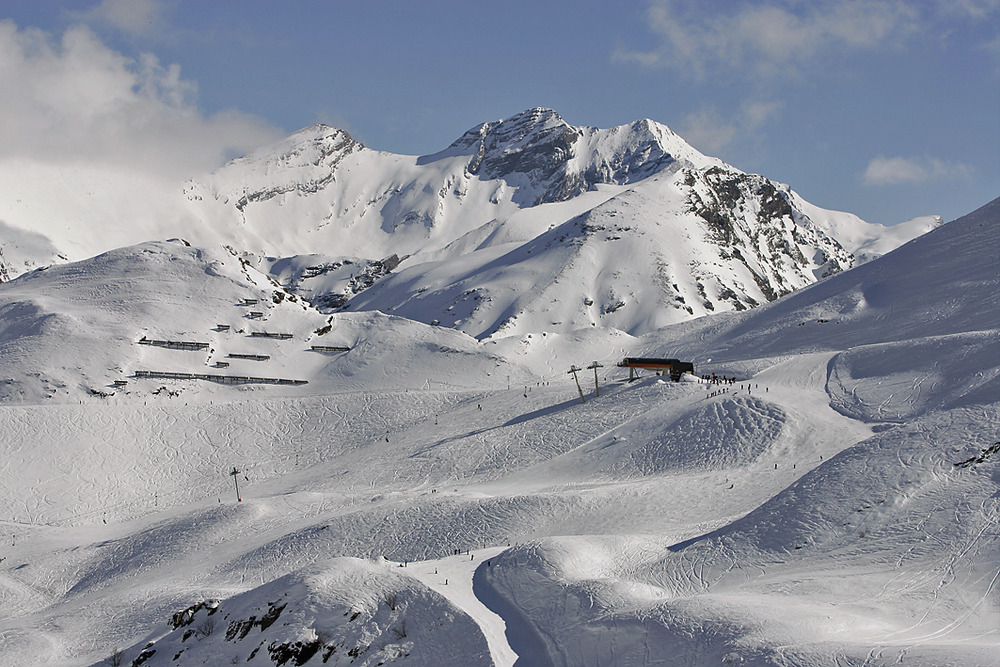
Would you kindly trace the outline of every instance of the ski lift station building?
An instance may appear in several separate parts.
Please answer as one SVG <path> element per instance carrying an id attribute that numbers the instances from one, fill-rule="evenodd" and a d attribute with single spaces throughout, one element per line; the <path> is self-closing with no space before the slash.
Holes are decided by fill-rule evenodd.
<path id="1" fill-rule="evenodd" d="M 676 359 L 660 358 L 647 358 L 627 357 L 617 364 L 620 367 L 626 367 L 630 369 L 630 380 L 635 379 L 634 373 L 635 369 L 649 369 L 659 371 L 664 373 L 669 372 L 670 376 L 673 381 L 679 381 L 683 372 L 694 374 L 694 367 L 692 362 L 683 362 Z"/>

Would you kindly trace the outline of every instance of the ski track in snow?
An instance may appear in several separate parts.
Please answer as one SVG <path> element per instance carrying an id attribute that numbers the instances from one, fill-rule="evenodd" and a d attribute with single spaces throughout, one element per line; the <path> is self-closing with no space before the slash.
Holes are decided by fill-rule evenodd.
<path id="1" fill-rule="evenodd" d="M 478 568 L 486 567 L 491 558 L 502 552 L 505 547 L 495 547 L 488 549 L 474 549 L 439 559 L 406 563 L 402 570 L 404 574 L 415 578 L 442 595 L 471 616 L 480 627 L 487 640 L 494 663 L 498 667 L 511 667 L 518 657 L 509 644 L 506 635 L 506 625 L 504 619 L 485 606 L 475 595 L 473 589 L 473 577 Z M 385 561 L 386 566 L 399 568 L 403 564 L 393 561 Z"/>

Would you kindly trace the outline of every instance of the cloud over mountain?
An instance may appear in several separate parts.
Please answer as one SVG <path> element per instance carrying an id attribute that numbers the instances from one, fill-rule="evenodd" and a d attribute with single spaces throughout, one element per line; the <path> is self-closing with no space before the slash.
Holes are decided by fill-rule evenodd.
<path id="1" fill-rule="evenodd" d="M 934 157 L 886 157 L 879 155 L 870 161 L 863 175 L 865 183 L 869 185 L 892 185 L 908 183 L 922 183 L 930 181 L 968 178 L 970 171 L 969 167 L 959 162 L 948 162 Z"/>
<path id="2" fill-rule="evenodd" d="M 179 178 L 216 167 L 230 157 L 244 153 L 263 142 L 276 138 L 281 133 L 259 118 L 233 110 L 207 116 L 199 111 L 196 102 L 197 85 L 183 78 L 178 65 L 164 65 L 151 53 L 132 60 L 107 46 L 89 28 L 77 25 L 56 36 L 37 29 L 19 29 L 12 21 L 0 21 L 0 47 L 5 65 L 0 70 L 0 85 L 6 98 L 0 113 L 0 161 L 16 160 L 46 163 L 81 162 L 113 165 Z"/>
<path id="3" fill-rule="evenodd" d="M 650 3 L 646 16 L 648 28 L 657 44 L 646 48 L 621 46 L 612 57 L 621 62 L 634 62 L 644 66 L 672 67 L 683 73 L 702 77 L 723 72 L 748 72 L 763 78 L 782 77 L 803 71 L 822 55 L 838 51 L 853 52 L 874 49 L 909 47 L 915 38 L 929 36 L 932 26 L 942 22 L 954 25 L 969 21 L 985 21 L 996 11 L 996 3 L 982 2 L 913 4 L 880 0 L 861 0 L 854 2 L 778 3 L 758 2 L 734 4 L 731 11 L 709 11 L 704 4 L 672 0 L 656 0 Z"/>

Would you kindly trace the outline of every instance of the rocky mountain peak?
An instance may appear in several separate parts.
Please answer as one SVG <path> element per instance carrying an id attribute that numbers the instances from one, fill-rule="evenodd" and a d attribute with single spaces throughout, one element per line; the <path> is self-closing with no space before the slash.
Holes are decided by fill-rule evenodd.
<path id="1" fill-rule="evenodd" d="M 485 122 L 470 130 L 452 144 L 452 148 L 464 148 L 473 150 L 478 162 L 485 157 L 496 158 L 497 154 L 508 155 L 521 151 L 527 147 L 558 143 L 563 140 L 570 145 L 579 137 L 577 131 L 562 119 L 555 110 L 538 107 L 526 110 L 510 118 Z"/>
<path id="2" fill-rule="evenodd" d="M 243 216 L 248 206 L 256 202 L 264 202 L 289 193 L 308 195 L 318 192 L 335 180 L 337 167 L 347 156 L 367 149 L 346 131 L 323 124 L 318 124 L 300 130 L 277 142 L 232 161 L 209 177 L 211 194 L 200 192 L 200 185 L 193 185 L 187 195 L 191 199 L 209 196 L 232 203 Z"/>
<path id="3" fill-rule="evenodd" d="M 234 161 L 235 164 L 250 164 L 269 163 L 280 169 L 311 166 L 318 167 L 333 167 L 347 154 L 365 147 L 344 130 L 323 124 L 317 124 L 298 131 L 278 142 Z"/>
<path id="4" fill-rule="evenodd" d="M 665 126 L 646 119 L 605 130 L 570 125 L 553 109 L 535 107 L 506 119 L 482 123 L 466 132 L 443 152 L 420 159 L 425 163 L 448 157 L 469 156 L 466 172 L 482 179 L 502 179 L 520 191 L 516 201 L 523 206 L 567 200 L 600 184 L 627 184 L 643 179 L 680 161 L 702 167 L 722 163 L 699 153 Z"/>

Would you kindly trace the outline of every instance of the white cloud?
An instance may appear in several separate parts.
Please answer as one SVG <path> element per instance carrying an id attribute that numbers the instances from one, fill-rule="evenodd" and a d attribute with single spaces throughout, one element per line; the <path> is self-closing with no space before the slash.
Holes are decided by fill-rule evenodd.
<path id="1" fill-rule="evenodd" d="M 971 172 L 968 166 L 958 162 L 948 162 L 932 157 L 915 158 L 895 157 L 886 157 L 879 155 L 872 159 L 865 170 L 863 177 L 865 183 L 871 185 L 913 184 L 934 181 L 968 178 Z"/>
<path id="2" fill-rule="evenodd" d="M 163 176 L 184 178 L 214 168 L 235 154 L 241 154 L 283 134 L 258 118 L 235 111 L 205 116 L 195 105 L 197 85 L 182 78 L 178 65 L 162 66 L 154 55 L 144 54 L 136 62 L 109 48 L 85 27 L 70 28 L 59 39 L 38 29 L 20 29 L 8 20 L 0 23 L 0 90 L 4 90 L 4 104 L 0 106 L 0 158 L 59 164 L 75 161 L 124 167 Z"/>
<path id="3" fill-rule="evenodd" d="M 892 38 L 896 42 L 916 30 L 918 15 L 909 4 L 892 0 L 859 0 L 785 4 L 754 2 L 727 5 L 731 10 L 719 12 L 712 3 L 680 2 L 673 0 L 653 0 L 647 13 L 648 26 L 660 42 L 654 49 L 642 50 L 619 48 L 612 57 L 616 60 L 650 65 L 671 66 L 703 76 L 716 67 L 752 71 L 769 75 L 787 74 L 819 54 L 831 49 L 862 49 L 876 47 Z"/>
<path id="4" fill-rule="evenodd" d="M 777 115 L 783 105 L 781 102 L 771 101 L 747 101 L 742 106 L 743 113 L 742 117 L 748 129 L 756 129 L 763 125 Z"/>
<path id="5" fill-rule="evenodd" d="M 995 13 L 1000 9 L 1000 0 L 939 0 L 938 3 L 939 10 L 944 13 L 954 14 L 973 19 L 980 19 L 987 18 L 990 14 Z"/>
<path id="6" fill-rule="evenodd" d="M 735 140 L 742 135 L 747 135 L 759 129 L 777 115 L 783 105 L 779 102 L 771 101 L 746 101 L 741 106 L 741 112 L 733 118 L 725 118 L 714 108 L 705 108 L 688 115 L 682 120 L 678 131 L 685 140 L 703 152 L 713 155 L 718 155 Z"/>
<path id="7" fill-rule="evenodd" d="M 685 117 L 681 124 L 680 135 L 689 143 L 700 151 L 712 155 L 716 155 L 733 140 L 738 131 L 737 125 L 722 118 L 715 109 L 703 109 Z"/>
<path id="8" fill-rule="evenodd" d="M 74 12 L 70 15 L 83 23 L 97 22 L 109 25 L 125 33 L 135 36 L 140 36 L 149 34 L 161 27 L 162 12 L 160 3 L 155 0 L 103 0 L 97 6 L 82 12 Z"/>

